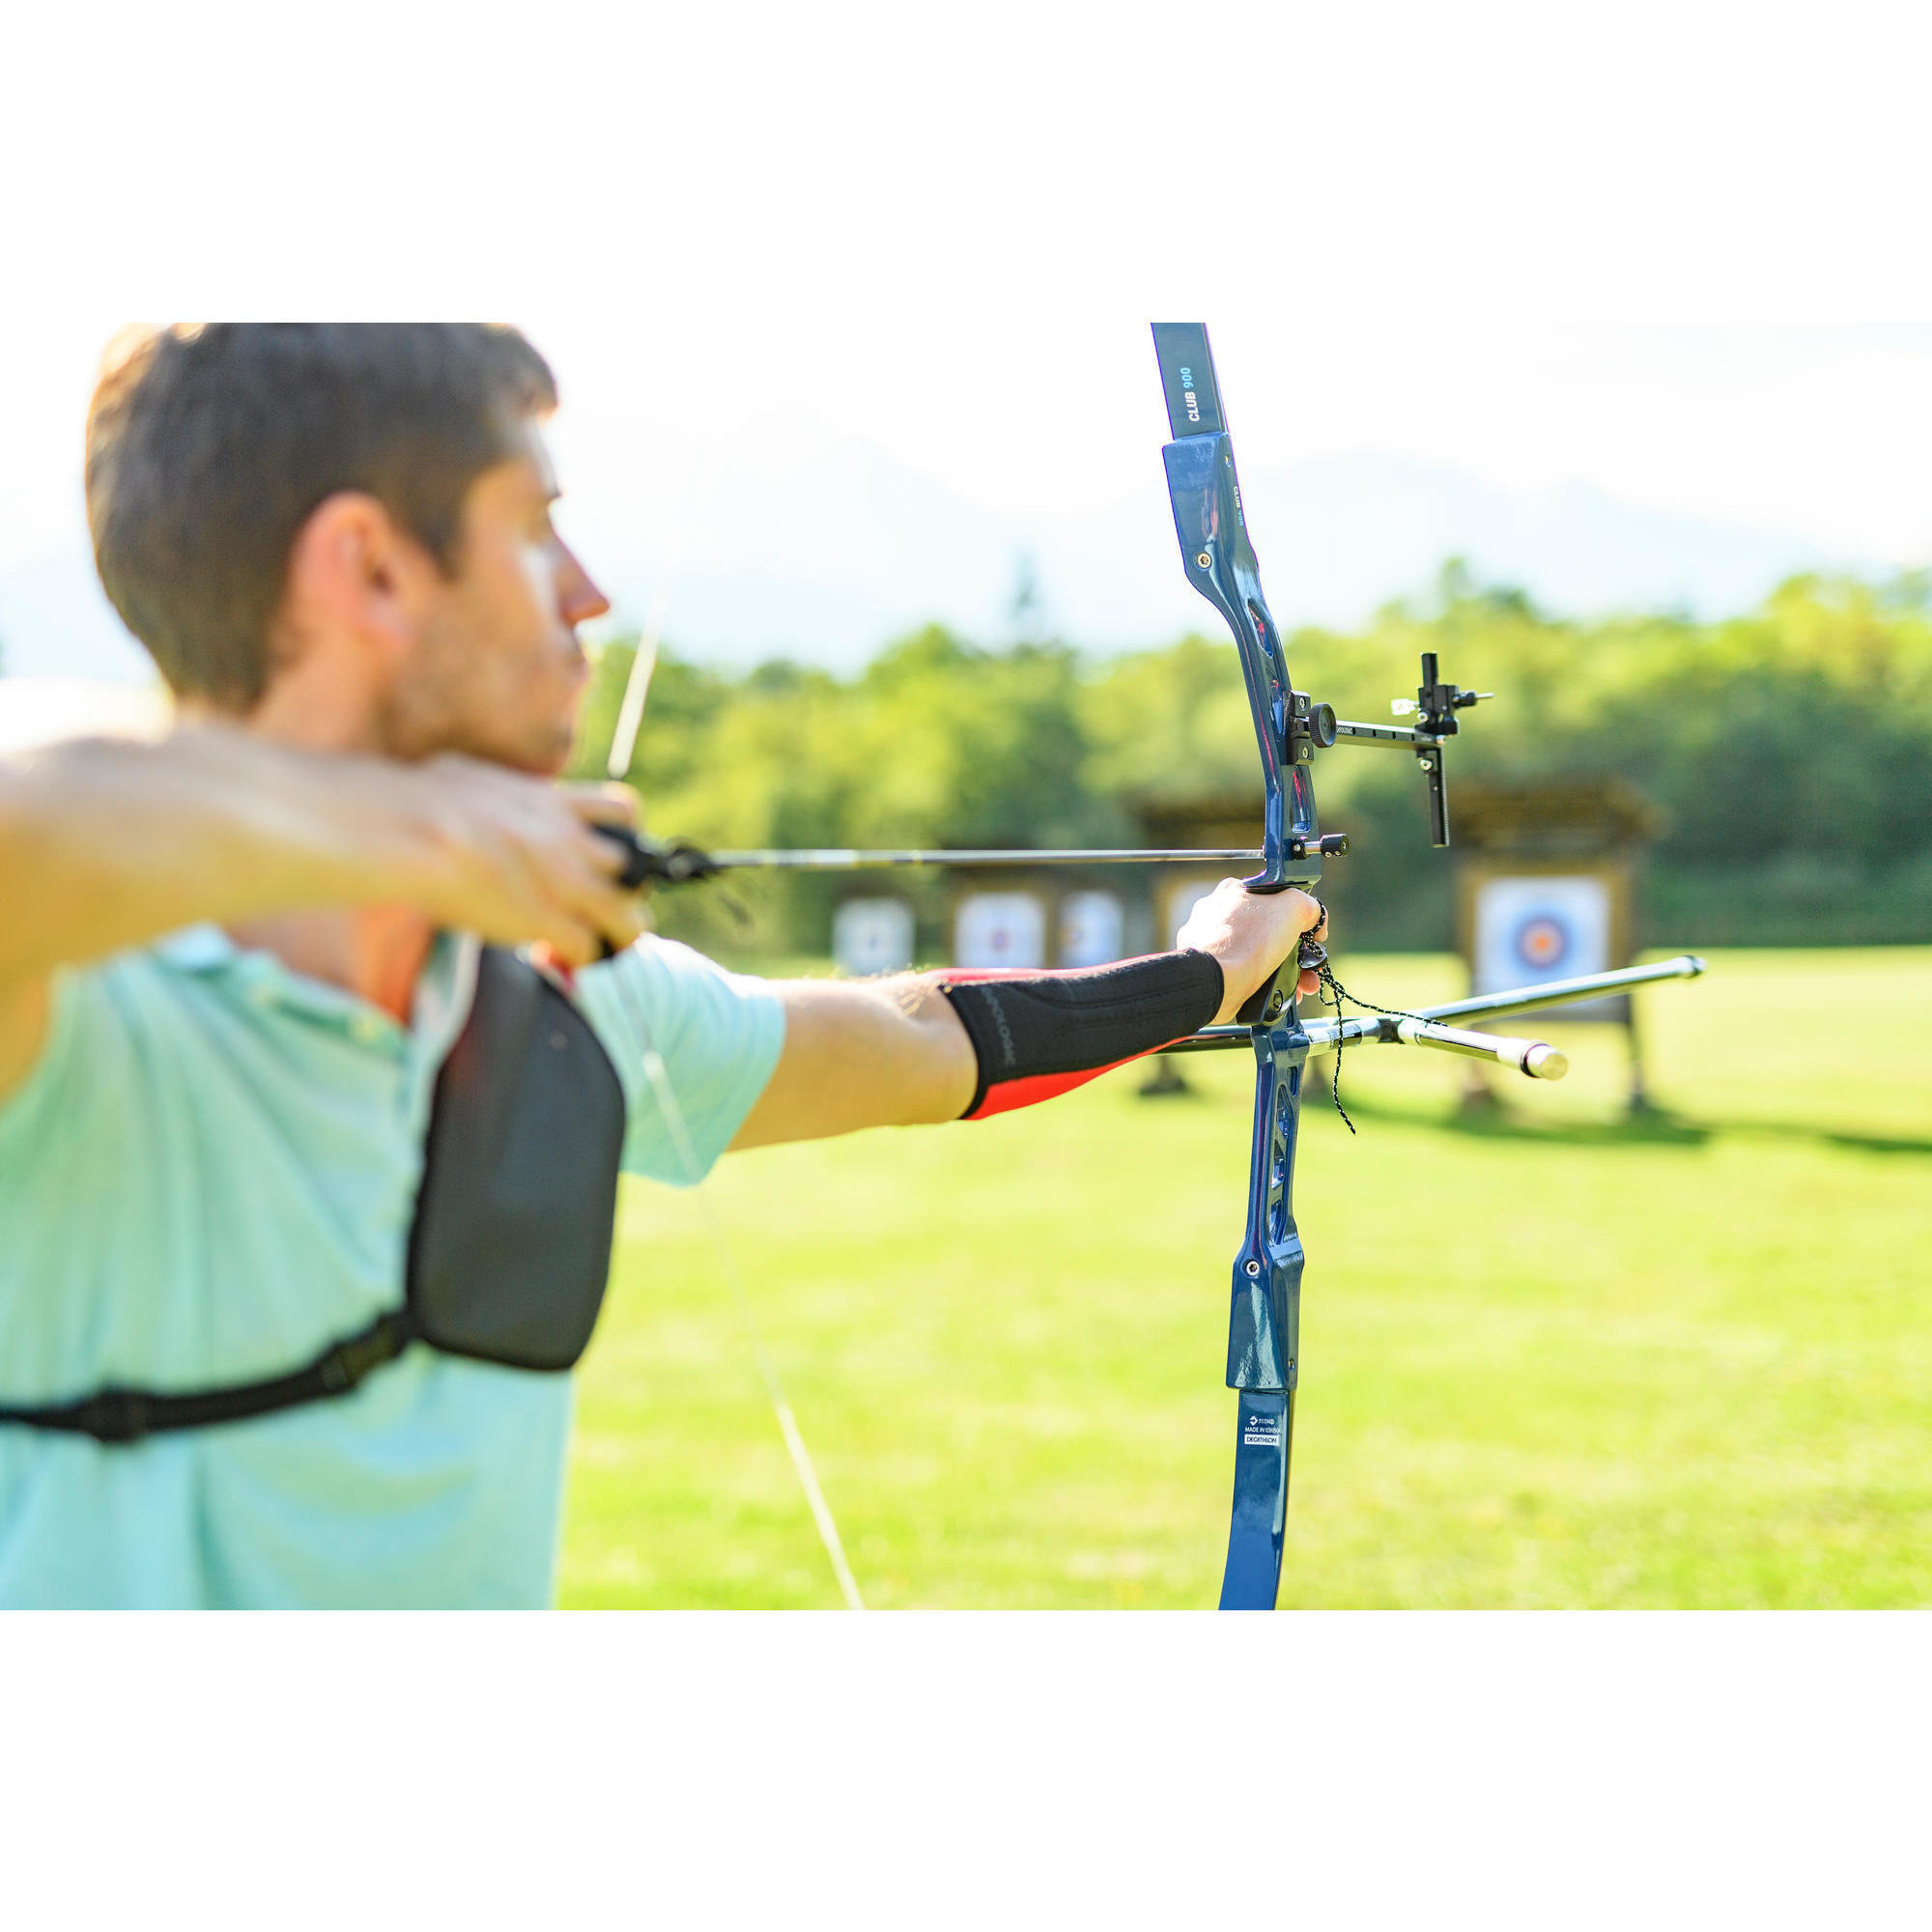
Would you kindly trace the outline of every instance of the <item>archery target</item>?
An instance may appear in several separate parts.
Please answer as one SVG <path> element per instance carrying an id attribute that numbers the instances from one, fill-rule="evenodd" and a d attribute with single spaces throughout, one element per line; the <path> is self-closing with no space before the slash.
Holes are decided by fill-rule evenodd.
<path id="1" fill-rule="evenodd" d="M 1122 951 L 1124 922 L 1122 902 L 1116 895 L 1101 890 L 1070 894 L 1061 904 L 1059 923 L 1059 963 L 1064 968 L 1096 967 L 1121 958 Z"/>
<path id="2" fill-rule="evenodd" d="M 1045 915 L 1039 899 L 1027 893 L 984 893 L 967 895 L 959 901 L 954 925 L 953 964 L 977 969 L 1037 968 L 1045 965 Z"/>
<path id="3" fill-rule="evenodd" d="M 1553 877 L 1492 877 L 1480 882 L 1476 895 L 1473 990 L 1480 994 L 1609 970 L 1610 894 L 1607 880 L 1590 876 Z"/>
<path id="4" fill-rule="evenodd" d="M 833 930 L 833 952 L 839 970 L 855 977 L 901 971 L 912 965 L 914 951 L 914 922 L 910 907 L 904 901 L 889 898 L 861 898 L 844 901 L 836 912 Z"/>

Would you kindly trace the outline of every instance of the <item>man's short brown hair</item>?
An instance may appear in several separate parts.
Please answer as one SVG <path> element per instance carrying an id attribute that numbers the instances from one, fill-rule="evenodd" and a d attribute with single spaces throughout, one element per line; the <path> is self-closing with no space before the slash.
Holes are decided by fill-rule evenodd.
<path id="1" fill-rule="evenodd" d="M 522 421 L 555 407 L 554 380 L 546 362 L 518 331 L 480 325 L 221 325 L 139 330 L 110 348 L 89 409 L 86 454 L 87 507 L 99 572 L 109 598 L 175 690 L 245 711 L 261 698 L 270 673 L 269 638 L 297 533 L 320 502 L 345 489 L 376 497 L 448 572 L 455 564 L 464 497 L 478 474 L 516 453 Z"/>

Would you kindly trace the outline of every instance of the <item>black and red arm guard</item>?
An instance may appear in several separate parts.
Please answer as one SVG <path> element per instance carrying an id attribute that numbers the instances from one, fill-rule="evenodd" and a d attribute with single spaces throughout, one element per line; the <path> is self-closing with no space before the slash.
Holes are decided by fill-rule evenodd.
<path id="1" fill-rule="evenodd" d="M 979 1083 L 962 1120 L 982 1119 L 1056 1096 L 1113 1068 L 1189 1036 L 1215 1019 L 1225 992 L 1220 963 L 1208 953 L 1189 949 L 1081 970 L 945 969 L 932 976 L 949 999 L 975 1047 Z"/>

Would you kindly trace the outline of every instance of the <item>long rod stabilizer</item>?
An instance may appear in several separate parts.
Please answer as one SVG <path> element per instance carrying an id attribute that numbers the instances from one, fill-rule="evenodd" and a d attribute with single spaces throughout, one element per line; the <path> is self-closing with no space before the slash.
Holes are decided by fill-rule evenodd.
<path id="1" fill-rule="evenodd" d="M 1429 1021 L 1487 1016 L 1499 1018 L 1583 1000 L 1629 987 L 1665 980 L 1695 978 L 1706 972 L 1706 962 L 1698 955 L 1683 954 L 1664 961 L 1484 995 L 1417 1009 L 1418 1016 Z"/>

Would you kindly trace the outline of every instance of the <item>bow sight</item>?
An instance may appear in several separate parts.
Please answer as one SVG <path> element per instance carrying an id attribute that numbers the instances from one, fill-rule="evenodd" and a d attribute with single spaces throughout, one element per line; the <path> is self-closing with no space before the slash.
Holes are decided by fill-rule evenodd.
<path id="1" fill-rule="evenodd" d="M 1336 720 L 1325 704 L 1312 707 L 1329 718 L 1329 735 L 1315 742 L 1324 746 L 1339 740 L 1366 744 L 1384 744 L 1412 748 L 1427 781 L 1433 845 L 1445 848 L 1450 842 L 1442 743 L 1461 728 L 1455 714 L 1495 695 L 1464 690 L 1439 677 L 1437 653 L 1426 652 L 1421 655 L 1421 680 L 1415 699 L 1398 698 L 1391 701 L 1393 716 L 1417 716 L 1418 723 L 1413 727 L 1386 726 Z"/>

